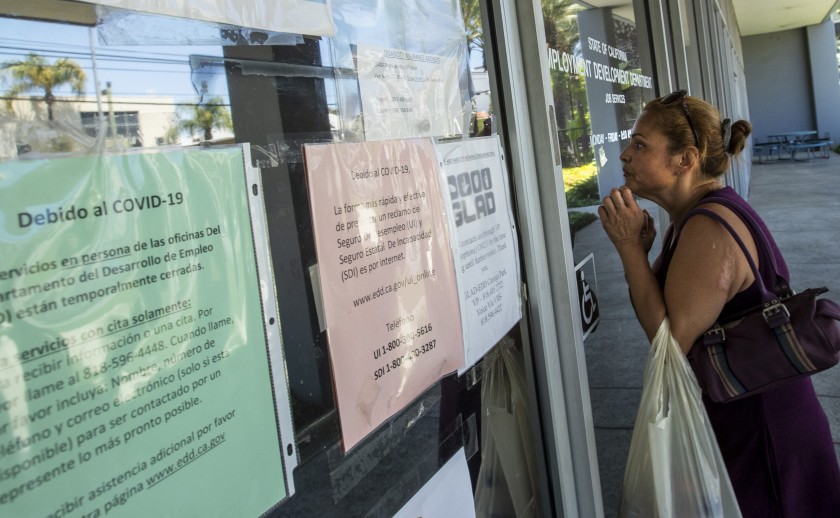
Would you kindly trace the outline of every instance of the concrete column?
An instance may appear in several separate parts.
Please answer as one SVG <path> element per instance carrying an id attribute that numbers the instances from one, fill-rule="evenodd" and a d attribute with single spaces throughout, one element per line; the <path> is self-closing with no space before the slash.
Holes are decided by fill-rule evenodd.
<path id="1" fill-rule="evenodd" d="M 840 143 L 840 120 L 837 116 L 840 111 L 840 76 L 838 72 L 835 42 L 835 32 L 833 23 L 830 19 L 820 24 L 808 26 L 806 35 L 809 61 L 812 80 L 812 90 L 815 122 L 820 137 L 824 137 L 826 133 L 830 134 L 835 143 Z"/>
<path id="2" fill-rule="evenodd" d="M 599 171 L 599 191 L 602 198 L 608 195 L 610 190 L 624 183 L 621 164 L 619 157 L 622 147 L 621 140 L 616 137 L 622 129 L 626 129 L 622 116 L 624 104 L 612 103 L 612 94 L 621 95 L 621 85 L 604 79 L 603 72 L 613 67 L 618 67 L 619 59 L 611 58 L 605 45 L 615 45 L 616 41 L 612 11 L 607 7 L 579 12 L 577 16 L 583 57 L 587 62 L 586 89 L 589 108 L 595 161 Z M 607 103 L 608 95 L 611 101 Z"/>

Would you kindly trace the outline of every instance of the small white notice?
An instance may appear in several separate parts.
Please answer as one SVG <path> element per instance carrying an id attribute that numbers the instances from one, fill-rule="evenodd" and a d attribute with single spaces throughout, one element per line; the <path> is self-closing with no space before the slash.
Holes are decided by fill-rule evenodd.
<path id="1" fill-rule="evenodd" d="M 458 64 L 457 60 L 451 57 L 394 49 L 387 49 L 360 44 L 357 48 L 357 70 L 365 124 L 366 140 L 377 140 L 432 136 L 436 137 L 460 135 L 463 129 L 465 110 L 460 96 Z"/>
<path id="2" fill-rule="evenodd" d="M 450 517 L 471 518 L 476 517 L 473 499 L 472 488 L 469 471 L 464 449 L 462 447 L 406 504 L 393 518 L 446 518 Z"/>

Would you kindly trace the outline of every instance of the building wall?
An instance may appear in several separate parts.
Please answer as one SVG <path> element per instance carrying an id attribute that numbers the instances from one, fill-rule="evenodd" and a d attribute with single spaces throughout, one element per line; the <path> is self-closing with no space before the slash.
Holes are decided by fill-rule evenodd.
<path id="1" fill-rule="evenodd" d="M 750 112 L 752 119 L 755 141 L 767 141 L 768 135 L 785 131 L 808 130 L 817 130 L 822 137 L 829 133 L 835 140 L 840 137 L 840 80 L 837 67 L 834 24 L 829 20 L 821 24 L 799 29 L 746 37 L 742 39 Z"/>
<path id="2" fill-rule="evenodd" d="M 807 35 L 810 48 L 811 72 L 813 79 L 813 88 L 814 104 L 819 108 L 815 110 L 817 127 L 822 137 L 828 132 L 837 143 L 840 138 L 840 73 L 838 73 L 835 37 L 835 25 L 830 19 L 821 24 L 807 27 Z"/>
<path id="3" fill-rule="evenodd" d="M 54 131 L 64 131 L 66 138 L 76 142 L 64 147 L 63 151 L 76 151 L 88 148 L 94 144 L 92 140 L 88 141 L 83 129 L 81 114 L 85 112 L 97 112 L 97 106 L 95 97 L 61 97 L 54 107 L 54 122 L 47 122 L 46 106 L 40 97 L 33 96 L 26 100 L 18 100 L 13 103 L 13 111 L 3 114 L 3 122 L 8 123 L 8 130 L 0 132 L 0 159 L 12 158 L 18 155 L 18 146 L 26 146 L 33 151 L 44 150 L 45 145 L 44 140 L 52 140 L 57 135 Z M 175 100 L 171 97 L 156 97 L 134 98 L 122 96 L 103 106 L 103 116 L 107 118 L 110 109 L 117 113 L 129 112 L 136 113 L 138 128 L 144 147 L 157 147 L 157 139 L 163 139 L 171 126 L 177 124 L 178 118 Z M 230 131 L 217 131 L 218 136 L 230 136 Z M 192 144 L 191 138 L 185 137 L 183 143 Z M 132 145 L 122 141 L 121 145 Z"/>
<path id="4" fill-rule="evenodd" d="M 769 140 L 769 135 L 786 131 L 808 130 L 817 129 L 811 93 L 812 89 L 811 70 L 808 60 L 806 29 L 795 29 L 787 31 L 744 37 L 742 41 L 744 53 L 745 69 L 750 114 L 752 120 L 754 141 L 761 142 Z"/>

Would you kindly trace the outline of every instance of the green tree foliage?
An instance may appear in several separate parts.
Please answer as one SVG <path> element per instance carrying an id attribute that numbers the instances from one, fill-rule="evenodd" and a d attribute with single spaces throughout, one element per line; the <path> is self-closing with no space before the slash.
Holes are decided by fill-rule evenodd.
<path id="1" fill-rule="evenodd" d="M 590 130 L 590 116 L 586 94 L 586 78 L 576 73 L 553 69 L 550 73 L 552 84 L 552 92 L 555 102 L 557 122 L 563 163 L 572 166 L 582 165 L 592 160 L 591 148 L 581 143 Z M 567 0 L 543 0 L 542 4 L 545 35 L 548 47 L 564 54 L 580 56 L 580 39 L 577 21 L 577 13 L 587 8 Z"/>
<path id="2" fill-rule="evenodd" d="M 12 77 L 11 85 L 5 92 L 7 110 L 13 111 L 12 104 L 15 99 L 23 93 L 35 90 L 43 92 L 42 100 L 47 104 L 49 121 L 54 119 L 53 109 L 56 99 L 54 92 L 62 86 L 67 85 L 79 96 L 83 93 L 85 74 L 79 64 L 72 60 L 63 57 L 50 64 L 41 56 L 35 53 L 30 53 L 23 61 L 7 62 L 2 65 L 2 70 L 7 71 Z"/>
<path id="3" fill-rule="evenodd" d="M 581 8 L 572 4 L 571 0 L 543 0 L 542 5 L 546 41 L 549 47 L 571 54 L 575 43 L 579 38 L 578 34 L 576 14 Z"/>
<path id="4" fill-rule="evenodd" d="M 170 145 L 178 143 L 179 139 L 179 127 L 176 123 L 167 128 L 165 132 L 163 137 L 163 141 L 164 145 Z"/>
<path id="5" fill-rule="evenodd" d="M 469 50 L 477 49 L 482 50 L 484 46 L 482 36 L 482 31 L 480 9 L 478 0 L 461 0 L 462 15 L 464 20 L 467 42 Z"/>
<path id="6" fill-rule="evenodd" d="M 207 141 L 212 140 L 213 136 L 212 133 L 213 129 L 232 129 L 232 119 L 229 111 L 223 101 L 219 96 L 208 99 L 206 103 L 186 104 L 181 105 L 179 109 L 185 116 L 179 123 L 180 127 L 188 131 L 192 134 L 197 130 L 203 132 L 203 139 Z"/>

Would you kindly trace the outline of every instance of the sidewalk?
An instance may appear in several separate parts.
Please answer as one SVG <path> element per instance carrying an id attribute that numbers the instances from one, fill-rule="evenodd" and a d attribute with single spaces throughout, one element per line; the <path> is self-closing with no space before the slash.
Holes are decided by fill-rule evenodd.
<path id="1" fill-rule="evenodd" d="M 575 239 L 576 262 L 594 251 L 601 319 L 599 326 L 584 342 L 605 515 L 610 518 L 617 514 L 624 469 L 640 394 L 648 343 L 634 315 L 620 262 L 600 223 L 596 222 L 577 232 Z M 752 166 L 749 200 L 768 225 L 789 266 L 792 286 L 795 290 L 826 285 L 833 300 L 840 301 L 840 171 L 840 156 L 832 152 L 831 158 L 797 162 L 786 161 Z M 813 376 L 815 387 L 831 423 L 836 449 L 840 457 L 840 367 Z M 658 252 L 660 243 L 656 242 L 651 253 L 651 260 Z M 656 217 L 659 211 L 652 204 L 648 211 Z"/>

